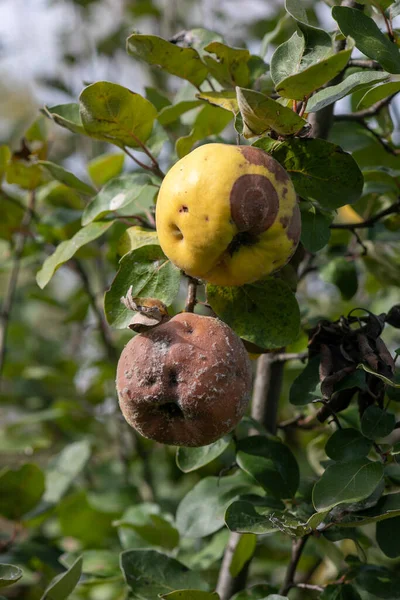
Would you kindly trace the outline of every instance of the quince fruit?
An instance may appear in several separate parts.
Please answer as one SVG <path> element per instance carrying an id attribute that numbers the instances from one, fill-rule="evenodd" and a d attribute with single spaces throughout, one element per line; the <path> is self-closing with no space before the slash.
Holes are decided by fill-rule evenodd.
<path id="1" fill-rule="evenodd" d="M 199 147 L 177 162 L 170 170 L 163 181 L 158 197 L 156 211 L 156 222 L 159 241 L 164 252 L 170 260 L 187 274 L 218 285 L 234 286 L 253 282 L 268 275 L 284 266 L 293 254 L 299 242 L 301 227 L 300 212 L 294 187 L 287 173 L 279 163 L 262 150 L 251 146 L 240 146 L 212 143 Z"/>

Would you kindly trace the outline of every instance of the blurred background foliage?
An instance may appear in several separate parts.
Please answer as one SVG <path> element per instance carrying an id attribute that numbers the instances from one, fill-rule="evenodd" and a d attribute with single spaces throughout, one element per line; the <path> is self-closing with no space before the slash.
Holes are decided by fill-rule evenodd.
<path id="1" fill-rule="evenodd" d="M 117 269 L 119 243 L 127 223 L 119 222 L 104 238 L 84 247 L 57 273 L 45 291 L 38 288 L 35 276 L 47 254 L 78 230 L 85 199 L 75 191 L 49 179 L 40 186 L 31 229 L 24 231 L 23 215 L 29 194 L 16 185 L 6 184 L 9 201 L 0 195 L 0 296 L 3 301 L 8 288 L 18 233 L 26 234 L 15 296 L 9 317 L 7 348 L 0 393 L 0 467 L 22 468 L 15 489 L 22 485 L 23 494 L 15 494 L 15 514 L 8 504 L 0 521 L 1 561 L 22 566 L 25 577 L 7 592 L 7 598 L 39 599 L 50 580 L 84 550 L 85 582 L 73 592 L 71 599 L 114 600 L 126 598 L 126 588 L 117 566 L 119 550 L 144 546 L 168 551 L 188 566 L 204 571 L 207 580 L 214 583 L 228 535 L 226 528 L 201 539 L 191 539 L 178 532 L 173 517 L 180 501 L 201 478 L 229 469 L 234 456 L 231 448 L 214 462 L 193 473 L 182 473 L 175 464 L 175 449 L 146 441 L 127 427 L 118 409 L 114 383 L 116 359 L 131 333 L 109 330 L 102 312 L 102 298 Z M 229 44 L 259 53 L 264 35 L 274 30 L 284 13 L 282 0 L 153 0 L 1 0 L 0 5 L 0 142 L 19 151 L 22 137 L 28 130 L 43 156 L 68 168 L 89 183 L 88 163 L 105 152 L 117 153 L 115 147 L 70 133 L 38 115 L 39 107 L 75 101 L 85 84 L 107 79 L 147 96 L 159 110 L 171 102 L 194 99 L 195 91 L 187 84 L 126 55 L 125 38 L 134 31 L 159 35 L 168 39 L 189 28 L 204 27 L 220 33 Z M 357 306 L 366 307 L 377 314 L 388 311 L 397 300 L 400 280 L 400 251 L 398 243 L 398 217 L 392 217 L 368 231 L 369 259 L 356 261 L 343 276 L 342 251 L 358 252 L 358 244 L 350 232 L 334 231 L 329 245 L 315 258 L 297 292 L 305 328 L 314 325 L 320 317 L 335 319 Z M 330 139 L 352 153 L 362 169 L 384 166 L 400 171 L 400 157 L 386 152 L 375 136 L 356 123 L 336 121 Z M 290 540 L 281 534 L 258 537 L 256 557 L 251 566 L 251 581 L 280 581 L 290 551 Z M 357 543 L 348 539 L 335 545 L 313 538 L 300 563 L 303 574 L 314 567 L 322 580 L 337 573 L 347 552 L 357 553 Z M 286 438 L 311 482 L 323 446 L 331 430 L 322 424 L 318 431 L 287 430 Z M 355 210 L 365 218 L 384 208 L 399 186 L 397 176 L 391 181 L 368 181 Z M 194 108 L 170 126 L 169 137 L 153 142 L 164 170 L 175 160 L 174 140 L 189 133 L 200 108 Z M 278 420 L 290 419 L 295 413 L 288 401 L 290 385 L 302 369 L 301 363 L 287 363 Z M 397 139 L 398 130 L 397 104 L 382 112 L 375 128 L 385 138 Z M 329 7 L 335 3 L 307 2 L 310 21 L 333 30 Z M 295 30 L 293 22 L 286 18 L 267 50 L 266 57 Z M 387 326 L 383 337 L 392 351 L 400 345 L 398 331 Z M 390 564 L 367 538 L 371 561 Z M 289 351 L 304 351 L 307 339 L 304 333 Z M 38 505 L 34 499 L 46 476 L 47 491 Z M 234 129 L 229 125 L 222 138 L 234 143 Z M 133 171 L 136 166 L 125 157 L 124 171 Z M 92 172 L 92 183 L 103 176 L 102 169 Z M 337 112 L 346 110 L 348 100 L 338 103 Z M 356 92 L 350 102 L 356 106 Z"/>

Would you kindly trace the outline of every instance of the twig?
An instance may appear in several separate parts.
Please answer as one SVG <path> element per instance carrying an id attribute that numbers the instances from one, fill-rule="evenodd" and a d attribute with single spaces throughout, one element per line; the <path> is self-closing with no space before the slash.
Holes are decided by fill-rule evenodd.
<path id="1" fill-rule="evenodd" d="M 318 585 L 305 583 L 298 583 L 293 586 L 294 587 L 302 589 L 307 589 L 313 591 L 323 592 L 324 591 L 324 587 Z"/>
<path id="2" fill-rule="evenodd" d="M 0 317 L 0 383 L 5 362 L 6 354 L 6 347 L 8 327 L 13 303 L 15 296 L 21 260 L 24 248 L 27 233 L 24 231 L 27 230 L 35 213 L 35 191 L 31 190 L 29 193 L 27 208 L 21 223 L 21 232 L 18 236 L 15 243 L 14 261 L 8 285 L 2 306 Z"/>
<path id="3" fill-rule="evenodd" d="M 220 570 L 216 590 L 217 594 L 219 594 L 220 600 L 228 600 L 236 593 L 245 587 L 251 558 L 249 559 L 236 577 L 232 577 L 230 573 L 230 567 L 233 556 L 241 538 L 241 534 L 232 532 L 227 545 Z"/>
<path id="4" fill-rule="evenodd" d="M 359 223 L 345 223 L 331 224 L 330 227 L 332 229 L 342 229 L 354 231 L 356 229 L 373 227 L 378 221 L 387 216 L 393 214 L 400 213 L 400 200 L 399 200 L 387 208 L 377 213 L 371 217 Z"/>
<path id="5" fill-rule="evenodd" d="M 391 21 L 392 20 L 388 19 L 383 8 L 381 8 L 380 11 L 384 19 L 387 30 L 388 36 L 391 41 L 395 43 L 396 40 L 395 37 Z"/>
<path id="6" fill-rule="evenodd" d="M 197 280 L 187 275 L 188 279 L 187 298 L 186 297 L 185 311 L 188 312 L 194 312 L 194 308 L 196 304 L 197 284 L 198 286 Z"/>
<path id="7" fill-rule="evenodd" d="M 138 159 L 124 146 L 123 151 L 139 166 L 144 169 L 152 172 L 158 176 L 163 179 L 165 175 L 161 170 L 158 163 L 154 157 L 146 150 L 146 154 L 152 156 L 152 166 L 147 165 Z M 141 147 L 145 150 L 145 145 Z"/>
<path id="8" fill-rule="evenodd" d="M 216 91 L 214 86 L 210 78 L 209 77 L 207 78 L 206 79 L 212 90 L 213 91 L 215 92 Z"/>
<path id="9" fill-rule="evenodd" d="M 308 353 L 309 352 L 305 351 L 304 352 L 294 353 L 284 353 L 286 352 L 278 353 L 273 353 L 269 354 L 270 357 L 272 362 L 286 362 L 290 360 L 298 360 L 303 361 L 308 357 Z"/>
<path id="10" fill-rule="evenodd" d="M 356 67 L 375 70 L 383 70 L 382 66 L 376 61 L 375 60 L 361 59 L 351 59 L 348 63 L 348 67 Z"/>
<path id="11" fill-rule="evenodd" d="M 340 114 L 335 115 L 335 120 L 356 121 L 364 121 L 364 119 L 378 115 L 381 110 L 385 107 L 389 105 L 391 101 L 398 92 L 396 92 L 388 97 L 377 102 L 368 108 L 350 113 Z"/>
<path id="12" fill-rule="evenodd" d="M 306 418 L 304 414 L 300 414 L 293 418 L 282 422 L 277 425 L 277 429 L 286 429 L 291 427 L 295 427 L 300 429 L 309 430 L 313 429 L 319 425 L 312 422 L 315 421 L 315 415 L 311 415 Z"/>
<path id="13" fill-rule="evenodd" d="M 303 537 L 292 542 L 292 552 L 291 559 L 286 572 L 285 579 L 281 588 L 279 592 L 280 595 L 286 595 L 291 588 L 296 586 L 294 579 L 297 567 L 310 534 L 308 534 Z"/>
<path id="14" fill-rule="evenodd" d="M 95 295 L 91 287 L 89 279 L 87 274 L 80 261 L 75 258 L 72 262 L 81 280 L 97 320 L 101 337 L 109 359 L 114 362 L 117 358 L 117 352 L 111 338 L 108 326 L 104 318 L 103 312 L 99 309 Z"/>
<path id="15" fill-rule="evenodd" d="M 276 421 L 280 394 L 282 383 L 284 365 L 285 361 L 274 360 L 274 354 L 265 354 L 258 357 L 256 374 L 253 392 L 251 416 L 265 427 L 266 430 L 272 434 L 276 433 L 277 426 Z"/>

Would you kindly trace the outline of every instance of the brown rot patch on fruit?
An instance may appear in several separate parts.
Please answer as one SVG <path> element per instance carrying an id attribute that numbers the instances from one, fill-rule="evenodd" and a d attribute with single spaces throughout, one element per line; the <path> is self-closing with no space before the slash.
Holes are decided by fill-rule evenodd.
<path id="1" fill-rule="evenodd" d="M 235 182 L 232 188 L 230 196 L 231 215 L 235 224 L 240 232 L 246 232 L 254 236 L 267 230 L 274 222 L 279 210 L 279 200 L 278 195 L 274 187 L 267 177 L 261 175 L 251 174 L 240 176 Z"/>
<path id="2" fill-rule="evenodd" d="M 184 417 L 183 413 L 179 405 L 174 402 L 167 402 L 165 403 L 160 405 L 159 408 L 159 412 L 160 412 L 166 416 L 171 418 L 178 419 L 183 419 Z"/>
<path id="3" fill-rule="evenodd" d="M 204 217 L 205 221 L 209 222 L 207 221 L 209 221 L 209 217 L 207 215 Z"/>
<path id="4" fill-rule="evenodd" d="M 241 152 L 248 162 L 255 165 L 263 166 L 267 169 L 272 173 L 273 173 L 277 181 L 284 183 L 288 183 L 289 179 L 288 175 L 283 167 L 274 159 L 261 149 L 249 146 L 240 146 L 239 148 Z"/>
<path id="5" fill-rule="evenodd" d="M 289 218 L 286 214 L 286 216 L 283 216 L 280 220 L 281 225 L 282 223 L 283 228 L 287 228 L 287 227 L 289 223 Z"/>
<path id="6" fill-rule="evenodd" d="M 185 213 L 189 212 L 189 210 L 187 206 L 186 205 L 182 205 L 179 209 L 179 213 Z"/>
<path id="7" fill-rule="evenodd" d="M 288 226 L 287 233 L 288 238 L 294 242 L 294 245 L 297 245 L 299 241 L 301 232 L 301 215 L 300 210 L 298 205 L 296 204 L 294 208 L 292 216 L 290 222 Z"/>

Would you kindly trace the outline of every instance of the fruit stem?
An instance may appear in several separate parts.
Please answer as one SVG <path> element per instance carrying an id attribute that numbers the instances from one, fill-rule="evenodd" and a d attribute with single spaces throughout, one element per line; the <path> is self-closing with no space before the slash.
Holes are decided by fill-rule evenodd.
<path id="1" fill-rule="evenodd" d="M 197 292 L 197 287 L 198 283 L 197 280 L 187 275 L 188 280 L 187 297 L 186 296 L 185 312 L 194 312 L 194 308 L 197 302 L 196 298 Z"/>

